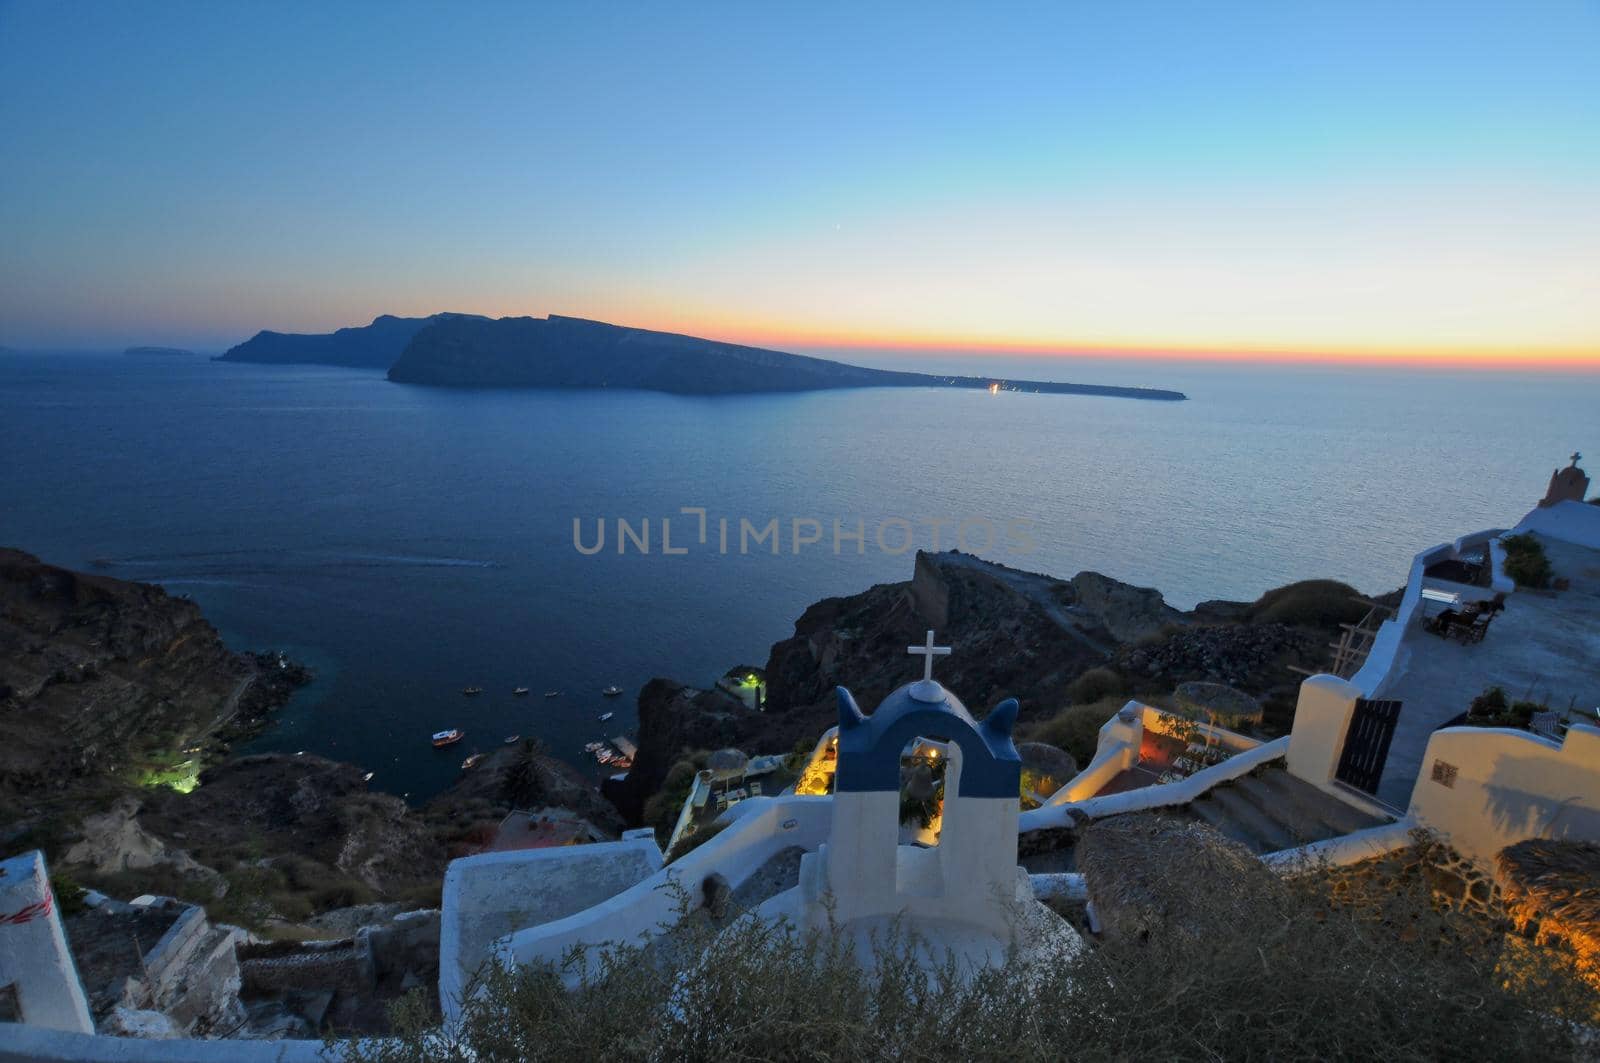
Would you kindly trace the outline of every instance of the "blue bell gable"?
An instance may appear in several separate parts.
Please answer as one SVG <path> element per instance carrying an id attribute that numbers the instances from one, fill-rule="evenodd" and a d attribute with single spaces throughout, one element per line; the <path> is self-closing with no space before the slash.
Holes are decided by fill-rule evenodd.
<path id="1" fill-rule="evenodd" d="M 959 798 L 1018 798 L 1022 765 L 1011 735 L 1019 707 L 1015 698 L 1002 701 L 981 724 L 976 721 L 957 697 L 929 679 L 895 689 L 869 717 L 862 713 L 847 688 L 838 687 L 839 719 L 836 792 L 899 791 L 901 755 L 907 743 L 919 737 L 952 741 L 962 750 Z"/>

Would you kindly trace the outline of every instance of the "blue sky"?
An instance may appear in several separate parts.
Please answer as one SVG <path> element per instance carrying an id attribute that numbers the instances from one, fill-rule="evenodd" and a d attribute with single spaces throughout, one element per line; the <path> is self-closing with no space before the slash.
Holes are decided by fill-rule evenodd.
<path id="1" fill-rule="evenodd" d="M 568 313 L 803 349 L 831 346 L 1356 353 L 1600 358 L 1600 6 L 1594 3 L 1454 4 L 651 5 L 73 4 L 0 1 L 0 344 L 67 347 L 159 342 L 224 347 L 263 327 L 318 331 L 392 312 Z"/>

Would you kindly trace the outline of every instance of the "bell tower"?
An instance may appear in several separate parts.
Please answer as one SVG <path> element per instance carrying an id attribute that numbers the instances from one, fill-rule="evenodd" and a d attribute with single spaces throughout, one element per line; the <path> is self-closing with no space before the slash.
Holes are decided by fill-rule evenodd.
<path id="1" fill-rule="evenodd" d="M 1583 455 L 1576 452 L 1571 455 L 1571 463 L 1568 467 L 1555 470 L 1552 474 L 1546 496 L 1539 502 L 1539 507 L 1546 508 L 1563 501 L 1584 501 L 1591 480 L 1577 464 Z"/>

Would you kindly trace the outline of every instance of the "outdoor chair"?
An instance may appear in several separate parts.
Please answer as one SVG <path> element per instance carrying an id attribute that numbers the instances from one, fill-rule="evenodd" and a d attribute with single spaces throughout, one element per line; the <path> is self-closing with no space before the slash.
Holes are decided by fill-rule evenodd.
<path id="1" fill-rule="evenodd" d="M 1440 635 L 1446 638 L 1451 637 L 1452 628 L 1460 618 L 1460 614 L 1453 609 L 1446 609 L 1435 616 L 1424 618 L 1424 627 L 1428 632 Z"/>
<path id="2" fill-rule="evenodd" d="M 758 782 L 751 782 L 749 785 L 749 792 L 751 796 L 760 796 L 762 793 L 762 784 Z"/>

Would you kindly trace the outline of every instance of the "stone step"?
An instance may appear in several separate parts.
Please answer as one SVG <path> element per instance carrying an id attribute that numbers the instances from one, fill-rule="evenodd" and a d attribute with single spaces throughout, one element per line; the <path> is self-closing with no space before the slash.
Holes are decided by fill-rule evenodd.
<path id="1" fill-rule="evenodd" d="M 1295 835 L 1230 784 L 1211 790 L 1208 796 L 1224 808 L 1233 819 L 1243 825 L 1253 835 L 1258 852 L 1272 852 L 1295 847 L 1298 843 Z"/>
<path id="2" fill-rule="evenodd" d="M 1253 852 L 1259 854 L 1263 852 L 1261 845 L 1249 829 L 1232 817 L 1224 806 L 1214 801 L 1209 793 L 1187 806 L 1192 813 L 1227 837 L 1244 845 Z"/>
<path id="3" fill-rule="evenodd" d="M 1236 791 L 1283 828 L 1294 840 L 1295 845 L 1307 844 L 1331 837 L 1336 833 L 1313 812 L 1258 777 L 1244 776 L 1234 782 Z"/>
<path id="4" fill-rule="evenodd" d="M 1313 785 L 1282 770 L 1265 772 L 1261 777 L 1262 781 L 1282 794 L 1285 800 L 1292 802 L 1327 825 L 1330 837 L 1354 832 L 1387 822 L 1347 803 Z"/>

